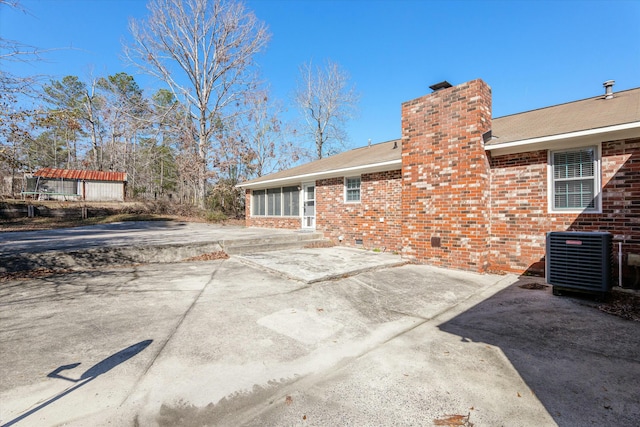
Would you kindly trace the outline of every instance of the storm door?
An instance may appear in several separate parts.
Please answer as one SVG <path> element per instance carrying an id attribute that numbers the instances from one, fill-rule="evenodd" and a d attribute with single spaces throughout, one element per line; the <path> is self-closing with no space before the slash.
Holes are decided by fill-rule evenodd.
<path id="1" fill-rule="evenodd" d="M 310 183 L 308 184 L 303 184 L 303 206 L 302 229 L 315 229 L 315 183 Z"/>

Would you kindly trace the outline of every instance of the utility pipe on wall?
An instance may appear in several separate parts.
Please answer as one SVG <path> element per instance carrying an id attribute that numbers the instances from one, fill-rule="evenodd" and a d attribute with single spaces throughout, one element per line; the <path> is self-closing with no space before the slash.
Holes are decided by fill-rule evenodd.
<path id="1" fill-rule="evenodd" d="M 622 242 L 619 242 L 618 261 L 619 278 L 618 283 L 619 287 L 622 287 Z"/>

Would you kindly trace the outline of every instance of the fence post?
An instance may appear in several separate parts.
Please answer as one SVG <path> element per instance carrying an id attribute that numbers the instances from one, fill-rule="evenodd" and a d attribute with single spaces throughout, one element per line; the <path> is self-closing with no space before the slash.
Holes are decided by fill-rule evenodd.
<path id="1" fill-rule="evenodd" d="M 35 210 L 33 205 L 27 205 L 28 214 L 28 218 L 33 218 L 35 215 Z"/>
<path id="2" fill-rule="evenodd" d="M 83 206 L 82 209 L 82 219 L 87 219 L 88 217 L 88 210 L 86 206 Z"/>

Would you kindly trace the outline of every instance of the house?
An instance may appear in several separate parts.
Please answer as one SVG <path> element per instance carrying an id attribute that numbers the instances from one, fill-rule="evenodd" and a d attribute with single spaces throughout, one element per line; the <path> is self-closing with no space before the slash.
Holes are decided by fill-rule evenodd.
<path id="1" fill-rule="evenodd" d="M 453 87 L 446 82 L 432 86 L 432 93 L 402 104 L 401 139 L 357 149 L 242 183 L 246 196 L 246 221 L 248 226 L 316 229 L 336 243 L 395 251 L 412 260 L 444 267 L 482 272 L 491 271 L 517 272 L 543 271 L 546 233 L 550 231 L 610 231 L 614 237 L 614 251 L 621 247 L 628 280 L 640 280 L 640 107 L 640 88 L 617 92 L 612 91 L 613 81 L 605 82 L 606 94 L 591 98 L 494 119 L 491 114 L 491 89 L 480 79 Z"/>
<path id="2" fill-rule="evenodd" d="M 36 196 L 40 199 L 98 201 L 124 201 L 127 178 L 127 173 L 121 172 L 59 169 L 51 168 L 43 168 L 34 173 L 32 178 L 28 179 L 27 190 L 22 192 L 23 196 L 28 195 Z"/>

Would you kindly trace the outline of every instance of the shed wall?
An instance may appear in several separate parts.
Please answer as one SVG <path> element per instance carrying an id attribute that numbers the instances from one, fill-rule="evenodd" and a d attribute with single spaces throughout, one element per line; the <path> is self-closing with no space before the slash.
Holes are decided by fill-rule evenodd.
<path id="1" fill-rule="evenodd" d="M 124 201 L 124 182 L 94 181 L 84 181 L 84 193 L 86 201 Z M 79 185 L 83 184 L 81 181 Z"/>

